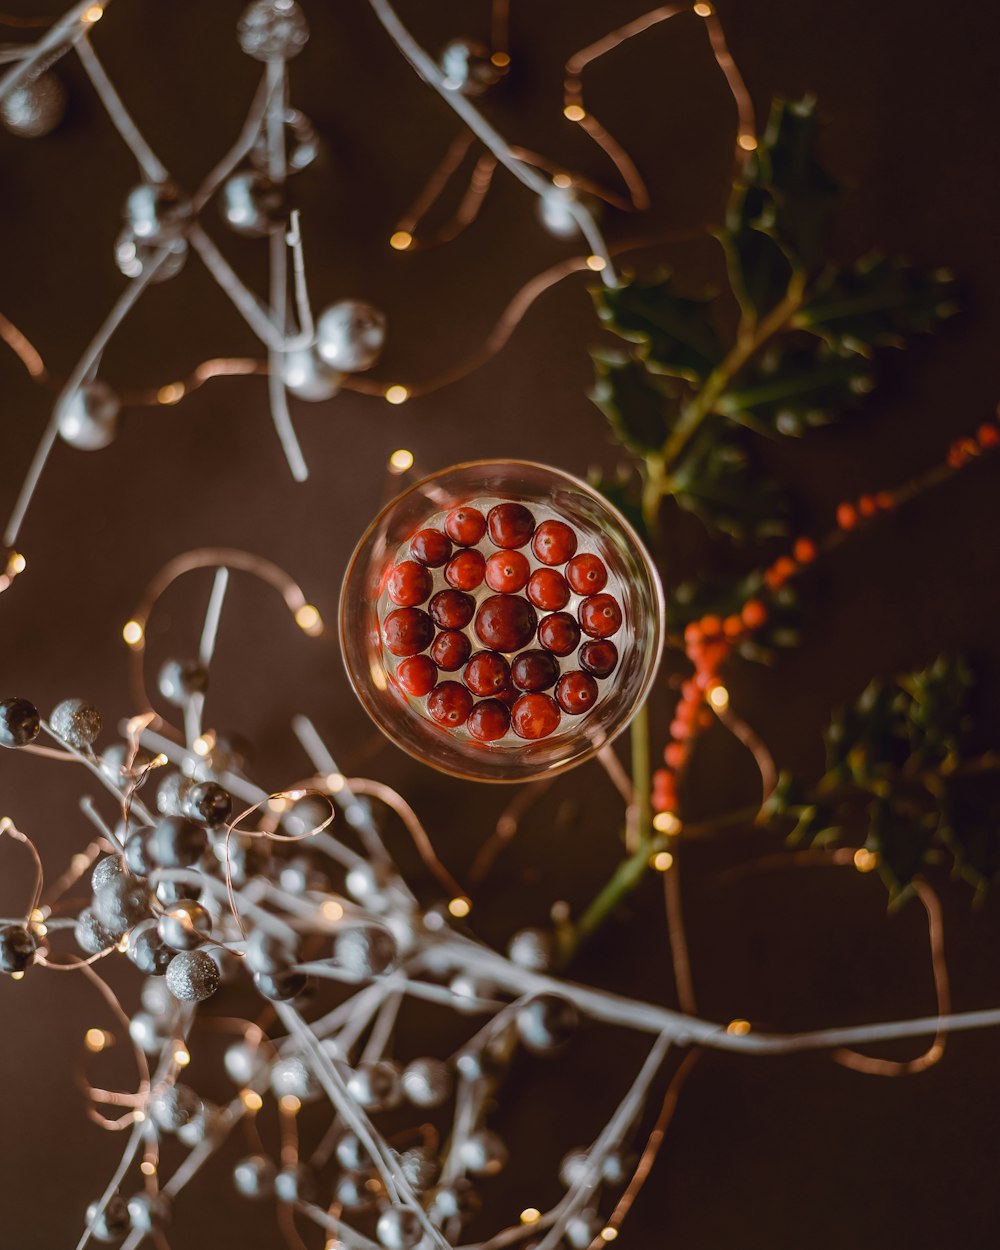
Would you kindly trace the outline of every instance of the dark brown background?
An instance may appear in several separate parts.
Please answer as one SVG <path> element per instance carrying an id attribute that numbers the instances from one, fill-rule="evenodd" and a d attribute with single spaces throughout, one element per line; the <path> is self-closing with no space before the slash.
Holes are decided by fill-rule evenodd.
<path id="1" fill-rule="evenodd" d="M 130 711 L 120 630 L 148 579 L 177 552 L 218 542 L 255 550 L 289 569 L 331 622 L 350 547 L 381 503 L 387 453 L 407 445 L 426 471 L 469 457 L 524 455 L 580 472 L 614 458 L 601 416 L 585 397 L 595 324 L 578 277 L 542 298 L 499 358 L 464 382 L 398 409 L 355 395 L 293 410 L 313 476 L 302 488 L 291 483 L 270 427 L 263 380 L 213 382 L 178 408 L 133 410 L 116 445 L 96 455 L 58 445 L 22 535 L 31 570 L 1 602 L 0 687 L 49 707 L 75 693 L 98 702 L 110 726 Z M 899 481 L 941 456 L 949 440 L 989 416 L 997 397 L 995 358 L 1000 319 L 994 190 L 998 30 L 990 6 L 774 0 L 720 6 L 732 48 L 762 113 L 771 94 L 816 91 L 828 120 L 828 164 L 855 189 L 841 213 L 837 249 L 847 258 L 875 244 L 959 272 L 968 310 L 939 337 L 886 364 L 887 383 L 841 426 L 769 452 L 780 474 L 798 484 L 813 529 L 826 527 L 838 498 Z M 852 1075 L 818 1054 L 780 1061 L 708 1057 L 691 1079 L 658 1165 L 620 1244 L 779 1250 L 993 1245 L 998 1205 L 996 1034 L 955 1037 L 941 1066 L 906 1082 Z M 385 245 L 395 220 L 456 128 L 450 113 L 402 62 L 363 4 L 306 3 L 313 39 L 293 67 L 292 96 L 328 141 L 327 165 L 296 180 L 315 305 L 357 294 L 387 310 L 391 338 L 378 377 L 406 381 L 444 368 L 474 350 L 521 281 L 571 250 L 539 229 L 530 196 L 502 172 L 474 230 L 441 252 L 398 256 Z M 829 706 L 856 693 L 872 673 L 925 663 L 940 649 L 965 648 L 984 663 L 983 706 L 997 695 L 996 467 L 981 465 L 847 547 L 808 581 L 807 645 L 770 671 L 734 669 L 732 697 L 788 766 L 815 769 Z M 887 919 L 881 885 L 852 873 L 726 874 L 755 850 L 742 838 L 686 854 L 685 897 L 701 1011 L 712 1019 L 746 1015 L 761 1027 L 792 1029 L 925 1014 L 933 1001 L 918 909 Z M 135 167 L 73 64 L 71 114 L 56 135 L 31 143 L 0 135 L 0 305 L 64 375 L 123 285 L 110 254 Z M 73 1246 L 86 1202 L 102 1190 L 122 1143 L 87 1124 L 72 1073 L 85 1027 L 110 1021 L 81 979 L 40 974 L 0 986 L 0 1247 L 23 1250 Z M 624 140 L 651 183 L 656 207 L 642 223 L 612 218 L 612 240 L 690 225 L 718 215 L 728 164 L 733 109 L 694 18 L 681 16 L 595 66 L 587 83 L 593 110 Z M 151 144 L 183 183 L 193 185 L 237 132 L 259 70 L 234 45 L 239 0 L 118 0 L 94 41 Z M 306 710 L 344 758 L 369 732 L 341 674 L 336 638 L 304 639 L 270 591 L 236 576 L 227 604 L 208 720 L 244 730 L 256 744 L 260 782 L 276 788 L 305 770 L 288 721 Z M 641 1058 L 636 1041 L 605 1031 L 585 1035 L 565 1063 L 526 1067 L 497 1122 L 517 1152 L 509 1172 L 489 1186 L 495 1219 L 556 1198 L 555 1163 L 565 1149 L 592 1139 Z M 535 811 L 475 912 L 478 931 L 497 943 L 560 896 L 579 906 L 603 880 L 617 855 L 617 811 L 602 772 L 590 766 L 565 778 Z M 606 167 L 560 115 L 561 66 L 569 53 L 642 10 L 641 3 L 514 4 L 512 77 L 494 114 L 510 137 L 601 176 Z M 208 355 L 255 353 L 249 334 L 193 258 L 180 278 L 151 290 L 106 355 L 102 375 L 123 388 L 166 383 Z M 436 777 L 386 747 L 367 767 L 405 790 L 460 877 L 509 795 Z M 57 765 L 7 754 L 0 762 L 0 807 L 36 837 L 54 871 L 90 834 L 75 805 L 86 779 Z M 673 1002 L 660 903 L 652 881 L 576 975 Z M 270 1210 L 243 1207 L 219 1164 L 208 1169 L 180 1206 L 173 1244 L 183 1250 L 281 1244 Z M 998 902 L 973 912 L 968 889 L 942 881 L 956 1006 L 964 1010 L 1000 1003 Z M 2 354 L 5 512 L 48 414 L 46 397 Z M 753 771 L 736 747 L 716 733 L 700 749 L 691 810 L 753 798 Z M 209 575 L 193 576 L 168 595 L 150 630 L 151 661 L 193 651 Z M 427 45 L 486 30 L 486 4 L 439 3 L 406 12 Z M 650 254 L 698 282 L 719 275 L 711 243 Z M 261 285 L 264 246 L 225 235 L 209 209 L 207 223 L 241 271 Z M 409 1016 L 404 1054 L 457 1041 L 441 1020 Z M 684 528 L 669 555 L 672 576 L 708 568 L 712 553 Z M 28 881 L 16 848 L 4 848 L 0 907 L 18 910 Z M 197 1058 L 190 1078 L 206 1094 L 222 1095 L 212 1058 Z M 130 1078 L 109 1059 L 100 1079 Z M 400 831 L 390 831 L 405 866 L 411 862 Z"/>

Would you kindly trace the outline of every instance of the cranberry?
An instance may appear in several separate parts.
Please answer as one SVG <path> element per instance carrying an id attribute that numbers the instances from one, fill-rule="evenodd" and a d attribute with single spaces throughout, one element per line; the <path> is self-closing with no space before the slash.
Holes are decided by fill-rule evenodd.
<path id="1" fill-rule="evenodd" d="M 383 637 L 387 648 L 394 655 L 402 657 L 414 656 L 428 647 L 434 635 L 433 622 L 426 612 L 418 608 L 404 607 L 391 612 L 386 618 L 383 624 Z"/>
<path id="2" fill-rule="evenodd" d="M 505 735 L 510 725 L 510 713 L 505 705 L 497 699 L 486 699 L 476 704 L 468 720 L 467 727 L 471 736 L 479 741 L 488 742 L 496 741 Z"/>
<path id="3" fill-rule="evenodd" d="M 598 594 L 585 599 L 579 608 L 579 619 L 582 630 L 591 637 L 604 639 L 613 636 L 622 625 L 622 613 L 617 601 L 611 594 Z"/>
<path id="4" fill-rule="evenodd" d="M 449 585 L 460 591 L 473 591 L 483 582 L 486 564 L 484 556 L 476 549 L 461 551 L 451 558 L 444 570 L 444 576 Z"/>
<path id="5" fill-rule="evenodd" d="M 399 685 L 407 694 L 417 697 L 423 697 L 433 689 L 438 677 L 437 666 L 430 656 L 421 654 L 410 657 L 401 661 L 396 670 L 396 678 Z"/>
<path id="6" fill-rule="evenodd" d="M 449 512 L 444 523 L 444 528 L 448 536 L 459 546 L 471 547 L 480 542 L 486 532 L 486 519 L 480 511 L 469 506 L 460 506 Z"/>
<path id="7" fill-rule="evenodd" d="M 538 640 L 545 649 L 557 656 L 564 657 L 570 655 L 576 648 L 580 640 L 581 633 L 579 625 L 574 617 L 566 612 L 557 612 L 543 618 L 538 628 Z"/>
<path id="8" fill-rule="evenodd" d="M 546 611 L 558 611 L 566 606 L 571 596 L 570 586 L 561 573 L 551 568 L 536 569 L 528 581 L 527 596 L 536 607 Z"/>
<path id="9" fill-rule="evenodd" d="M 580 671 L 571 671 L 560 677 L 555 690 L 555 697 L 561 709 L 571 715 L 581 715 L 590 709 L 599 699 L 599 686 L 592 676 Z"/>
<path id="10" fill-rule="evenodd" d="M 536 611 L 527 600 L 518 596 L 504 595 L 494 595 L 482 602 L 476 615 L 475 630 L 482 644 L 488 649 L 508 653 L 518 651 L 527 645 L 534 633 L 537 621 Z"/>
<path id="11" fill-rule="evenodd" d="M 583 553 L 572 558 L 567 565 L 566 572 L 567 579 L 575 592 L 582 595 L 590 595 L 603 590 L 607 583 L 608 577 L 606 567 L 598 556 L 588 553 Z"/>
<path id="12" fill-rule="evenodd" d="M 504 551 L 495 553 L 485 562 L 485 579 L 488 586 L 497 593 L 514 593 L 524 588 L 530 578 L 530 564 L 524 555 L 516 551 Z"/>
<path id="13" fill-rule="evenodd" d="M 475 600 L 469 595 L 458 590 L 448 589 L 440 591 L 434 595 L 429 604 L 429 612 L 434 621 L 441 629 L 452 630 L 463 629 L 470 623 L 475 611 Z"/>
<path id="14" fill-rule="evenodd" d="M 529 650 L 522 653 L 516 657 L 511 666 L 511 680 L 520 691 L 532 692 L 544 691 L 554 685 L 559 677 L 559 667 L 557 661 L 547 652 L 540 650 Z"/>
<path id="15" fill-rule="evenodd" d="M 582 669 L 598 678 L 606 678 L 613 672 L 618 662 L 618 652 L 614 643 L 610 641 L 589 641 L 580 649 L 579 660 Z"/>
<path id="16" fill-rule="evenodd" d="M 532 549 L 537 559 L 543 564 L 552 566 L 565 564 L 575 554 L 578 543 L 576 534 L 570 526 L 558 520 L 546 520 L 539 525 L 532 539 Z"/>
<path id="17" fill-rule="evenodd" d="M 451 541 L 445 534 L 438 530 L 430 528 L 426 528 L 415 534 L 410 542 L 410 551 L 414 560 L 429 567 L 439 567 L 445 564 L 451 555 L 452 547 Z"/>
<path id="18" fill-rule="evenodd" d="M 445 630 L 437 635 L 431 647 L 431 656 L 437 667 L 445 671 L 455 671 L 464 666 L 470 657 L 471 643 L 465 634 L 454 630 Z"/>
<path id="19" fill-rule="evenodd" d="M 466 684 L 473 693 L 480 696 L 493 696 L 506 689 L 510 679 L 510 668 L 503 656 L 491 651 L 480 651 L 473 655 L 466 667 L 463 675 Z"/>
<path id="20" fill-rule="evenodd" d="M 506 706 L 510 711 L 514 704 L 521 696 L 521 692 L 515 688 L 512 684 L 508 684 L 504 689 L 496 693 L 495 698 Z"/>
<path id="21" fill-rule="evenodd" d="M 416 606 L 424 602 L 430 595 L 433 585 L 432 575 L 423 565 L 411 560 L 406 560 L 395 566 L 389 575 L 387 587 L 389 596 L 394 603 L 400 606 Z"/>
<path id="22" fill-rule="evenodd" d="M 505 549 L 515 549 L 525 546 L 531 538 L 535 528 L 534 519 L 530 511 L 521 504 L 507 502 L 497 505 L 490 510 L 487 521 L 490 538 L 495 546 Z"/>
<path id="23" fill-rule="evenodd" d="M 473 707 L 473 698 L 467 689 L 459 682 L 445 681 L 436 686 L 427 698 L 426 706 L 429 716 L 438 723 L 448 728 L 458 728 L 467 721 Z"/>
<path id="24" fill-rule="evenodd" d="M 548 736 L 558 727 L 560 720 L 560 708 L 552 697 L 539 693 L 529 693 L 521 696 L 515 703 L 511 713 L 511 726 L 519 737 L 530 740 L 538 739 Z"/>

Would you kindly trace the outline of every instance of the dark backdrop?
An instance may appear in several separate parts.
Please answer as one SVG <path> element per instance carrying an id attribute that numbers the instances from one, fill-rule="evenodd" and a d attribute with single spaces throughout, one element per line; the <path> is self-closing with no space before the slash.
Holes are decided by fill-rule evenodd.
<path id="1" fill-rule="evenodd" d="M 383 498 L 386 455 L 406 445 L 426 471 L 470 457 L 523 455 L 577 471 L 615 458 L 601 416 L 585 396 L 596 329 L 582 280 L 575 277 L 541 299 L 497 360 L 457 385 L 399 408 L 356 395 L 292 408 L 314 476 L 305 487 L 292 484 L 270 427 L 263 379 L 212 382 L 178 407 L 131 411 L 120 439 L 99 455 L 57 447 L 22 534 L 30 569 L 0 603 L 0 686 L 49 708 L 67 694 L 93 699 L 111 724 L 130 711 L 120 630 L 150 577 L 170 557 L 197 544 L 234 544 L 287 567 L 331 623 L 348 552 Z M 803 495 L 812 529 L 828 525 L 835 501 L 918 472 L 993 410 L 1000 310 L 993 171 L 998 32 L 988 4 L 774 0 L 719 8 L 760 113 L 773 93 L 816 92 L 830 124 L 824 142 L 830 167 L 854 188 L 841 214 L 838 250 L 850 257 L 874 244 L 959 273 L 968 310 L 942 334 L 888 365 L 886 385 L 844 424 L 769 453 Z M 942 1065 L 907 1081 L 852 1075 L 818 1054 L 774 1061 L 709 1055 L 692 1076 L 653 1177 L 623 1234 L 622 1245 L 828 1250 L 993 1245 L 998 1211 L 996 1034 L 956 1036 Z M 502 171 L 474 229 L 442 251 L 400 256 L 386 247 L 393 223 L 456 128 L 450 113 L 405 65 L 363 4 L 306 2 L 313 38 L 293 67 L 292 96 L 328 142 L 328 162 L 297 181 L 314 303 L 357 294 L 385 308 L 391 331 L 379 378 L 407 380 L 435 372 L 475 350 L 520 282 L 572 250 L 540 230 L 529 194 Z M 844 548 L 808 581 L 807 644 L 770 670 L 733 670 L 732 697 L 788 766 L 815 769 L 829 706 L 856 693 L 871 674 L 927 663 L 939 649 L 965 648 L 983 664 L 982 705 L 997 695 L 996 468 L 982 464 Z M 683 884 L 701 1010 L 782 1030 L 926 1014 L 933 1004 L 924 932 L 915 905 L 890 919 L 875 877 L 812 871 L 743 876 L 728 871 L 751 853 L 745 839 L 686 852 Z M 73 103 L 64 127 L 42 142 L 0 137 L 0 307 L 39 345 L 55 375 L 65 374 L 123 284 L 110 256 L 134 166 L 74 64 L 67 64 Z M 102 1190 L 122 1142 L 87 1124 L 73 1074 L 84 1027 L 108 1021 L 92 990 L 77 977 L 36 974 L 0 987 L 0 1246 L 26 1250 L 74 1245 L 86 1202 Z M 605 59 L 587 81 L 593 109 L 625 142 L 651 183 L 655 208 L 641 223 L 612 217 L 612 240 L 688 226 L 718 215 L 728 166 L 733 109 L 694 19 L 682 16 Z M 118 0 L 94 34 L 96 47 L 153 146 L 181 181 L 193 185 L 235 135 L 259 73 L 232 38 L 241 0 Z M 338 754 L 347 758 L 370 730 L 346 686 L 332 629 L 316 642 L 303 637 L 269 591 L 236 576 L 226 610 L 208 720 L 244 730 L 256 745 L 261 783 L 276 787 L 305 770 L 288 725 L 295 711 L 311 713 Z M 516 1151 L 510 1170 L 491 1185 L 496 1219 L 556 1198 L 555 1163 L 565 1149 L 592 1139 L 641 1057 L 636 1041 L 604 1030 L 584 1037 L 565 1063 L 527 1067 L 499 1122 Z M 618 814 L 603 773 L 589 766 L 564 778 L 534 811 L 475 912 L 478 931 L 497 943 L 560 896 L 581 905 L 614 864 Z M 567 54 L 643 9 L 639 2 L 514 5 L 511 81 L 495 113 L 510 137 L 600 176 L 602 160 L 561 117 L 561 68 Z M 123 389 L 163 384 L 209 355 L 257 353 L 250 335 L 192 258 L 181 278 L 152 289 L 107 354 L 101 373 Z M 366 769 L 402 788 L 433 831 L 442 855 L 461 877 L 509 796 L 438 777 L 385 746 Z M 90 834 L 76 806 L 82 778 L 51 763 L 6 755 L 0 762 L 0 802 L 58 867 Z M 652 881 L 576 970 L 578 976 L 673 1002 L 660 899 Z M 968 1009 L 1000 1003 L 998 901 L 973 911 L 968 889 L 942 881 L 956 1007 Z M 233 1197 L 225 1167 L 214 1164 L 185 1197 L 172 1243 L 183 1250 L 281 1244 L 270 1208 L 252 1212 Z M 4 354 L 2 497 L 11 502 L 52 401 Z M 753 770 L 734 745 L 714 733 L 700 749 L 691 806 L 753 799 Z M 150 632 L 150 661 L 194 650 L 207 573 L 170 592 Z M 407 5 L 414 29 L 433 48 L 455 33 L 486 33 L 486 4 Z M 711 244 L 651 253 L 695 282 L 718 274 Z M 0 884 L 3 911 L 20 908 L 27 880 L 15 847 L 5 847 Z M 228 236 L 209 224 L 241 272 L 262 283 L 264 246 Z M 671 553 L 674 572 L 698 573 L 711 557 L 694 535 Z M 442 1021 L 408 1017 L 407 1054 L 447 1035 Z M 206 1094 L 222 1094 L 211 1058 L 197 1058 L 190 1077 Z M 101 1079 L 130 1078 L 109 1056 Z M 656 706 L 656 740 L 663 740 L 667 709 Z"/>

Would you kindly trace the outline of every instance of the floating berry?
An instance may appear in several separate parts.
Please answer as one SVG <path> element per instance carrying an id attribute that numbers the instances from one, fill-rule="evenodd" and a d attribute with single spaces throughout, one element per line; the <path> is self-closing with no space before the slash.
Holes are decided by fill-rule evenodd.
<path id="1" fill-rule="evenodd" d="M 555 697 L 560 708 L 569 715 L 580 715 L 588 711 L 599 699 L 599 688 L 595 679 L 588 674 L 577 670 L 566 673 L 560 677 L 556 686 Z"/>
<path id="2" fill-rule="evenodd" d="M 591 595 L 603 590 L 607 583 L 608 577 L 607 570 L 602 560 L 596 554 L 584 553 L 571 558 L 566 569 L 566 576 L 573 590 L 578 594 Z"/>
<path id="3" fill-rule="evenodd" d="M 480 651 L 473 655 L 466 666 L 463 676 L 466 684 L 473 693 L 480 696 L 495 696 L 509 687 L 510 675 L 510 666 L 503 656 L 493 651 Z"/>
<path id="4" fill-rule="evenodd" d="M 575 532 L 569 525 L 557 520 L 546 520 L 539 525 L 532 539 L 532 549 L 536 557 L 541 563 L 551 566 L 565 564 L 576 552 L 578 541 Z"/>
<path id="5" fill-rule="evenodd" d="M 490 537 L 495 546 L 505 549 L 516 549 L 525 546 L 531 538 L 535 528 L 533 515 L 527 508 L 520 504 L 508 502 L 494 506 L 489 512 L 487 522 Z"/>
<path id="6" fill-rule="evenodd" d="M 383 625 L 383 635 L 386 647 L 394 655 L 401 657 L 413 656 L 425 650 L 430 644 L 434 635 L 434 625 L 429 615 L 419 608 L 405 607 L 394 611 L 387 616 Z"/>
<path id="7" fill-rule="evenodd" d="M 742 607 L 741 616 L 744 623 L 750 630 L 759 628 L 767 621 L 767 610 L 764 604 L 757 600 L 750 600 Z"/>
<path id="8" fill-rule="evenodd" d="M 450 559 L 444 570 L 445 580 L 454 588 L 461 591 L 473 591 L 483 582 L 486 564 L 485 557 L 476 549 L 467 549 L 459 552 Z"/>
<path id="9" fill-rule="evenodd" d="M 432 575 L 423 565 L 412 560 L 405 560 L 394 567 L 390 574 L 387 587 L 389 596 L 396 605 L 403 606 L 416 606 L 422 603 L 430 596 L 433 585 Z"/>
<path id="10" fill-rule="evenodd" d="M 560 720 L 560 709 L 554 699 L 548 695 L 539 693 L 529 693 L 521 696 L 515 703 L 511 712 L 511 726 L 519 737 L 529 740 L 536 740 L 549 736 L 558 727 Z"/>
<path id="11" fill-rule="evenodd" d="M 613 596 L 609 594 L 598 594 L 590 597 L 581 604 L 579 610 L 579 618 L 582 631 L 591 637 L 604 639 L 613 636 L 622 625 L 621 609 Z"/>
<path id="12" fill-rule="evenodd" d="M 497 741 L 505 735 L 510 725 L 510 713 L 505 704 L 497 699 L 486 699 L 476 704 L 468 719 L 467 726 L 470 735 L 477 740 L 487 742 Z"/>
<path id="13" fill-rule="evenodd" d="M 473 698 L 467 689 L 459 682 L 445 681 L 436 686 L 427 698 L 427 711 L 431 718 L 443 726 L 454 729 L 466 723 L 473 708 Z"/>
<path id="14" fill-rule="evenodd" d="M 452 547 L 450 539 L 440 531 L 430 527 L 417 532 L 410 541 L 410 551 L 413 559 L 428 567 L 439 567 L 445 564 L 451 555 Z"/>
<path id="15" fill-rule="evenodd" d="M 511 682 L 521 691 L 534 693 L 548 689 L 556 683 L 559 678 L 559 667 L 557 662 L 548 652 L 540 650 L 528 650 L 517 656 L 511 665 Z"/>
<path id="16" fill-rule="evenodd" d="M 485 565 L 485 582 L 495 592 L 511 594 L 523 589 L 531 577 L 530 565 L 526 557 L 518 551 L 504 551 L 491 554 Z"/>
<path id="17" fill-rule="evenodd" d="M 461 506 L 449 512 L 445 520 L 444 527 L 447 534 L 458 546 L 471 547 L 480 542 L 486 532 L 486 519 L 480 511 L 468 506 Z"/>
<path id="18" fill-rule="evenodd" d="M 398 683 L 407 694 L 417 697 L 426 696 L 433 688 L 438 678 L 437 665 L 428 655 L 415 655 L 401 661 L 396 670 L 396 678 Z"/>
<path id="19" fill-rule="evenodd" d="M 545 611 L 557 611 L 565 607 L 571 598 L 571 589 L 565 577 L 553 568 L 541 568 L 531 574 L 527 584 L 527 596 L 536 607 Z"/>
<path id="20" fill-rule="evenodd" d="M 598 678 L 606 678 L 614 671 L 618 662 L 618 650 L 613 642 L 607 640 L 603 641 L 589 641 L 580 649 L 579 662 L 582 669 Z"/>
<path id="21" fill-rule="evenodd" d="M 556 656 L 563 657 L 571 655 L 579 643 L 581 634 L 579 625 L 573 616 L 566 612 L 557 612 L 543 618 L 538 628 L 538 640 L 542 646 Z"/>
<path id="22" fill-rule="evenodd" d="M 440 591 L 431 599 L 428 609 L 433 620 L 441 629 L 456 630 L 465 628 L 471 621 L 475 611 L 475 600 L 469 595 L 458 590 L 449 589 Z"/>
<path id="23" fill-rule="evenodd" d="M 471 643 L 465 634 L 455 630 L 445 630 L 437 635 L 431 647 L 431 657 L 439 669 L 451 672 L 463 667 L 469 659 L 471 648 Z"/>
<path id="24" fill-rule="evenodd" d="M 478 637 L 485 647 L 491 650 L 507 653 L 518 651 L 526 646 L 534 634 L 537 622 L 537 615 L 531 604 L 524 598 L 508 595 L 495 595 L 485 600 L 479 607 L 475 620 L 475 629 Z"/>

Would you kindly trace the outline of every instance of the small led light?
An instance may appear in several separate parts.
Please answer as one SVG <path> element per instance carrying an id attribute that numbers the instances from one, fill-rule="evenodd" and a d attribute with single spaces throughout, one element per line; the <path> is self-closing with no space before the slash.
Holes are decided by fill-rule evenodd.
<path id="1" fill-rule="evenodd" d="M 674 858 L 670 852 L 662 851 L 653 855 L 650 861 L 651 865 L 656 871 L 662 872 L 666 872 L 673 866 Z"/>
<path id="2" fill-rule="evenodd" d="M 338 921 L 344 917 L 344 910 L 341 904 L 334 900 L 327 900 L 320 906 L 321 913 L 325 919 L 334 922 Z"/>
<path id="3" fill-rule="evenodd" d="M 104 16 L 104 7 L 95 4 L 89 7 L 83 14 L 83 21 L 92 24 L 98 22 Z"/>
<path id="4" fill-rule="evenodd" d="M 655 815 L 652 822 L 653 827 L 655 831 L 662 834 L 671 835 L 679 833 L 682 827 L 681 822 L 673 812 L 660 812 Z"/>
<path id="5" fill-rule="evenodd" d="M 618 1230 L 611 1226 L 607 1226 L 601 1230 L 600 1236 L 603 1241 L 608 1242 L 614 1241 L 618 1236 Z"/>
<path id="6" fill-rule="evenodd" d="M 148 1159 L 142 1161 L 140 1165 L 140 1171 L 146 1176 L 154 1176 L 157 1170 L 155 1163 Z"/>
<path id="7" fill-rule="evenodd" d="M 6 816 L 0 819 L 0 834 L 1 834 L 15 828 L 13 820 L 9 817 Z"/>
<path id="8" fill-rule="evenodd" d="M 878 866 L 879 858 L 877 854 L 870 851 L 866 848 L 862 847 L 855 852 L 853 858 L 853 862 L 856 869 L 860 872 L 865 873 L 870 872 Z"/>
<path id="9" fill-rule="evenodd" d="M 405 386 L 399 385 L 391 385 L 386 390 L 384 394 L 385 399 L 391 404 L 396 405 L 404 403 L 409 397 L 409 391 Z"/>
<path id="10" fill-rule="evenodd" d="M 708 693 L 708 701 L 715 710 L 722 711 L 728 707 L 730 700 L 729 692 L 725 686 L 717 685 L 711 688 Z"/>
<path id="11" fill-rule="evenodd" d="M 704 18 L 712 15 L 714 11 L 712 5 L 708 3 L 701 2 L 694 4 L 694 13 L 699 16 Z"/>
<path id="12" fill-rule="evenodd" d="M 538 1208 L 530 1207 L 523 1210 L 520 1214 L 520 1221 L 524 1224 L 533 1224 L 539 1221 L 541 1217 L 541 1213 Z"/>
<path id="13" fill-rule="evenodd" d="M 7 563 L 7 572 L 12 575 L 17 575 L 24 571 L 26 567 L 26 559 L 23 554 L 16 552 L 12 552 Z"/>
<path id="14" fill-rule="evenodd" d="M 508 67 L 511 59 L 508 53 L 502 51 L 498 51 L 493 53 L 490 59 L 492 64 L 497 68 L 504 69 Z"/>
<path id="15" fill-rule="evenodd" d="M 391 247 L 395 250 L 403 251 L 408 249 L 411 245 L 413 241 L 413 237 L 410 232 L 403 230 L 399 230 L 392 234 L 389 241 Z"/>
<path id="16" fill-rule="evenodd" d="M 33 908 L 29 915 L 29 921 L 33 924 L 37 925 L 43 922 L 45 918 L 45 914 L 40 908 Z"/>
<path id="17" fill-rule="evenodd" d="M 174 1049 L 173 1056 L 174 1062 L 181 1067 L 185 1067 L 189 1065 L 191 1061 L 191 1055 L 185 1046 L 179 1046 Z"/>
<path id="18" fill-rule="evenodd" d="M 298 608 L 295 614 L 296 623 L 306 633 L 310 635 L 316 635 L 322 632 L 323 628 L 322 618 L 317 608 L 310 604 L 304 604 Z"/>
<path id="19" fill-rule="evenodd" d="M 413 453 L 406 449 L 400 449 L 395 451 L 390 455 L 388 465 L 390 472 L 397 474 L 401 474 L 406 472 L 411 469 L 414 463 Z"/>
<path id="20" fill-rule="evenodd" d="M 333 794 L 339 793 L 344 787 L 346 783 L 345 779 L 341 773 L 329 773 L 325 780 L 327 789 Z"/>
<path id="21" fill-rule="evenodd" d="M 563 111 L 566 118 L 571 121 L 576 122 L 582 121 L 586 116 L 586 112 L 579 104 L 572 104 L 566 106 Z"/>
<path id="22" fill-rule="evenodd" d="M 183 383 L 179 382 L 175 382 L 162 386 L 157 392 L 157 401 L 162 405 L 172 405 L 178 403 L 185 395 L 186 389 Z"/>
<path id="23" fill-rule="evenodd" d="M 728 1034 L 736 1036 L 746 1036 L 751 1030 L 751 1023 L 745 1019 L 738 1018 L 731 1021 L 727 1026 L 726 1030 Z"/>
<path id="24" fill-rule="evenodd" d="M 606 268 L 607 263 L 604 258 L 594 254 L 587 257 L 586 263 L 589 269 L 596 272 L 599 272 Z"/>
<path id="25" fill-rule="evenodd" d="M 48 931 L 47 926 L 43 923 L 38 923 L 33 926 L 36 934 L 41 937 L 47 936 Z"/>
<path id="26" fill-rule="evenodd" d="M 122 636 L 125 642 L 130 646 L 134 646 L 143 640 L 144 631 L 142 625 L 134 619 L 127 621 L 122 630 Z"/>
<path id="27" fill-rule="evenodd" d="M 91 1028 L 86 1031 L 84 1039 L 84 1043 L 87 1049 L 93 1053 L 99 1053 L 105 1049 L 110 1043 L 110 1035 L 101 1029 L 95 1028 Z"/>
<path id="28" fill-rule="evenodd" d="M 567 173 L 558 173 L 553 176 L 552 181 L 554 186 L 561 189 L 569 189 L 572 185 L 572 179 Z"/>
<path id="29" fill-rule="evenodd" d="M 163 767 L 169 763 L 168 757 L 162 752 L 160 752 L 151 760 L 148 766 L 149 769 L 153 769 Z"/>
<path id="30" fill-rule="evenodd" d="M 23 979 L 25 974 L 24 971 L 17 971 L 10 974 L 11 979 L 15 981 L 19 981 Z"/>
<path id="31" fill-rule="evenodd" d="M 751 134 L 742 134 L 737 138 L 738 146 L 743 150 L 749 152 L 756 150 L 758 145 L 756 137 Z"/>
<path id="32" fill-rule="evenodd" d="M 263 1100 L 260 1094 L 251 1089 L 243 1089 L 240 1094 L 241 1101 L 247 1110 L 254 1113 L 260 1110 L 263 1105 Z"/>
<path id="33" fill-rule="evenodd" d="M 272 812 L 281 813 L 287 809 L 288 805 L 287 800 L 281 796 L 275 796 L 268 799 L 268 807 Z"/>
<path id="34" fill-rule="evenodd" d="M 282 1111 L 289 1114 L 297 1114 L 301 1108 L 301 1101 L 297 1096 L 290 1094 L 286 1094 L 281 1097 L 279 1101 L 279 1106 Z"/>
<path id="35" fill-rule="evenodd" d="M 214 741 L 214 735 L 208 734 L 198 735 L 192 744 L 192 748 L 195 754 L 204 757 L 210 754 Z"/>
<path id="36" fill-rule="evenodd" d="M 457 918 L 463 918 L 469 915 L 471 908 L 471 903 L 466 897 L 455 897 L 448 902 L 448 910 L 451 915 Z"/>
<path id="37" fill-rule="evenodd" d="M 133 1114 L 133 1119 L 135 1123 L 144 1123 L 146 1119 L 146 1116 L 144 1112 L 140 1110 L 136 1110 Z"/>

